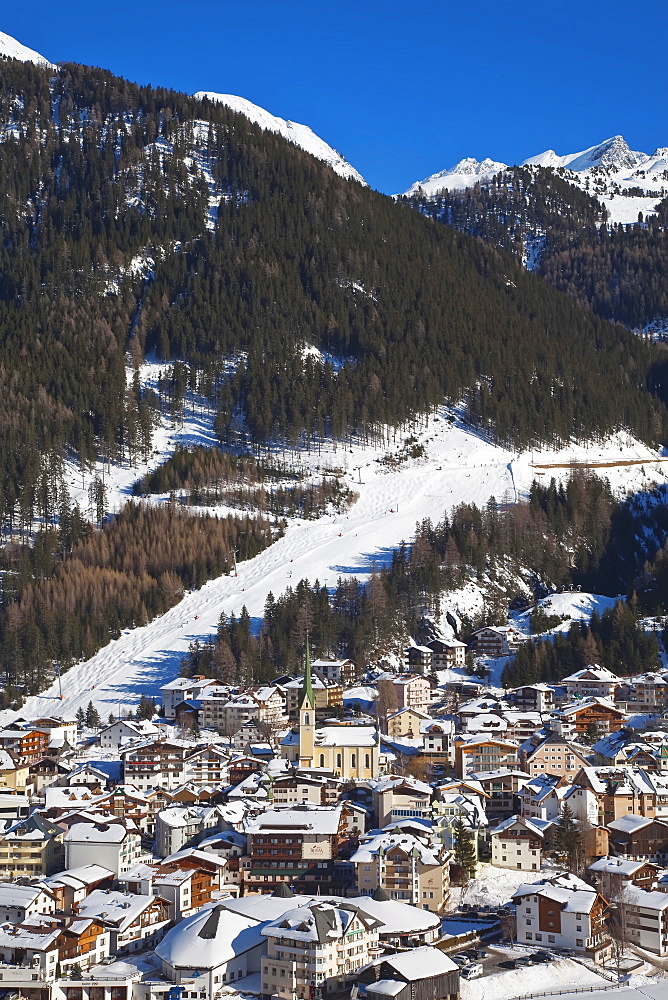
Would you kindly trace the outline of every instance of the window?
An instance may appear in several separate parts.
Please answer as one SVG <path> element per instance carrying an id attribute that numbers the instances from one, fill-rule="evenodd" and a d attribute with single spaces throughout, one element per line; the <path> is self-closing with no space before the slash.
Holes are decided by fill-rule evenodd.
<path id="1" fill-rule="evenodd" d="M 351 765 L 354 769 L 357 765 L 356 764 L 356 754 L 352 752 L 351 757 Z"/>
<path id="2" fill-rule="evenodd" d="M 322 768 L 326 767 L 325 766 L 325 755 L 321 753 L 319 756 L 319 766 Z"/>
<path id="3" fill-rule="evenodd" d="M 527 940 L 532 940 L 532 934 L 531 932 L 527 932 L 526 935 Z"/>
<path id="4" fill-rule="evenodd" d="M 553 935 L 548 935 L 548 942 L 551 943 L 555 943 L 555 936 Z"/>
<path id="5" fill-rule="evenodd" d="M 341 768 L 342 764 L 342 756 L 339 752 L 336 756 L 336 764 L 337 768 Z"/>
<path id="6" fill-rule="evenodd" d="M 535 938 L 535 940 L 540 941 L 542 941 L 542 934 L 536 933 Z"/>
<path id="7" fill-rule="evenodd" d="M 581 947 L 583 946 L 583 939 L 576 939 L 576 946 Z"/>

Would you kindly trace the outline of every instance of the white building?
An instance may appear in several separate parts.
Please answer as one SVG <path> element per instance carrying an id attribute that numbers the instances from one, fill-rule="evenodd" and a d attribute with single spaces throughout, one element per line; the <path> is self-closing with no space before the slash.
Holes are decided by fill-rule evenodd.
<path id="1" fill-rule="evenodd" d="M 598 964 L 603 964 L 606 958 L 610 957 L 612 947 L 605 922 L 606 900 L 595 890 L 574 875 L 559 875 L 531 884 L 521 884 L 511 898 L 516 907 L 517 941 L 524 944 L 555 949 L 567 949 L 589 956 Z"/>
<path id="2" fill-rule="evenodd" d="M 262 961 L 262 991 L 264 995 L 288 999 L 310 995 L 310 987 L 325 988 L 326 992 L 338 992 L 348 989 L 356 979 L 360 969 L 379 954 L 378 941 L 379 921 L 351 904 L 321 901 L 295 907 L 265 926 L 262 932 L 268 942 L 268 954 Z"/>
<path id="3" fill-rule="evenodd" d="M 221 814 L 216 806 L 192 805 L 190 806 L 173 806 L 162 810 L 156 815 L 155 834 L 156 853 L 161 857 L 165 857 L 179 851 L 192 839 L 207 830 L 212 831 L 218 829 Z"/>
<path id="4" fill-rule="evenodd" d="M 165 719 L 176 719 L 176 706 L 185 701 L 198 700 L 205 689 L 216 682 L 213 678 L 197 677 L 190 678 L 184 677 L 179 677 L 160 688 L 163 703 Z"/>
<path id="5" fill-rule="evenodd" d="M 553 823 L 541 819 L 513 816 L 500 823 L 490 834 L 492 849 L 492 864 L 498 867 L 538 872 L 541 867 L 542 850 L 545 833 Z"/>
<path id="6" fill-rule="evenodd" d="M 158 737 L 162 731 L 159 727 L 147 720 L 119 719 L 102 730 L 99 735 L 101 747 L 105 749 L 117 749 L 122 745 L 134 740 L 139 740 Z"/>
<path id="7" fill-rule="evenodd" d="M 141 837 L 133 821 L 128 819 L 124 821 L 104 822 L 87 822 L 75 823 L 65 834 L 63 840 L 65 847 L 65 868 L 77 868 L 89 865 L 99 865 L 114 872 L 118 876 L 124 874 L 141 859 Z"/>
<path id="8" fill-rule="evenodd" d="M 560 682 L 567 687 L 568 698 L 595 696 L 600 698 L 612 700 L 616 687 L 620 682 L 619 678 L 606 668 L 601 667 L 596 663 L 573 673 L 565 678 Z"/>

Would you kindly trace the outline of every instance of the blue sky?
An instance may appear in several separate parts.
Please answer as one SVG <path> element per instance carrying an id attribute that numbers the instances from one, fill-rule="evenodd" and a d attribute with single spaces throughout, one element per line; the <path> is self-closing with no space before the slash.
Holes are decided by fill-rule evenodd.
<path id="1" fill-rule="evenodd" d="M 576 151 L 621 132 L 633 148 L 648 151 L 668 144 L 667 87 L 665 73 L 668 32 L 665 0 L 559 2 L 483 0 L 415 4 L 396 0 L 236 0 L 109 2 L 36 0 L 4 10 L 0 28 L 53 61 L 74 61 L 102 66 L 138 82 L 169 86 L 183 91 L 212 90 L 242 95 L 279 116 L 308 124 L 340 152 L 379 190 L 391 193 L 468 155 L 514 163 L 550 147 L 561 153 Z"/>

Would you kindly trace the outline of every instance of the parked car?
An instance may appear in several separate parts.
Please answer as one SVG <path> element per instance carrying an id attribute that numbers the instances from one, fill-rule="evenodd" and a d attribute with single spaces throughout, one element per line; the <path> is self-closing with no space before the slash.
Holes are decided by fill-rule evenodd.
<path id="1" fill-rule="evenodd" d="M 483 975 L 483 967 L 481 963 L 473 963 L 473 964 L 466 966 L 460 970 L 460 974 L 464 979 L 468 980 L 480 977 Z"/>

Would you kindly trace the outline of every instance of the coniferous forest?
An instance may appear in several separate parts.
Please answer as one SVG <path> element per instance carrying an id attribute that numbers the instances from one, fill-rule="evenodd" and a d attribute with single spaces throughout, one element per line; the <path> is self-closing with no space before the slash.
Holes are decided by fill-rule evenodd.
<path id="1" fill-rule="evenodd" d="M 300 670 L 306 630 L 315 654 L 351 657 L 362 669 L 377 662 L 410 635 L 419 636 L 424 616 L 438 617 L 447 604 L 448 592 L 460 588 L 468 579 L 477 579 L 491 591 L 497 582 L 500 599 L 485 606 L 481 619 L 465 622 L 461 638 L 467 639 L 472 630 L 485 624 L 505 624 L 509 605 L 517 598 L 535 600 L 556 588 L 588 590 L 612 596 L 623 594 L 631 599 L 584 626 L 574 622 L 568 634 L 552 641 L 531 643 L 507 666 L 503 681 L 509 686 L 541 679 L 553 681 L 595 661 L 620 674 L 652 668 L 657 662 L 658 644 L 639 624 L 643 613 L 659 613 L 668 603 L 668 511 L 665 488 L 623 500 L 614 499 L 606 480 L 577 470 L 565 485 L 533 483 L 528 500 L 514 505 L 499 505 L 493 497 L 483 510 L 471 504 L 458 505 L 436 525 L 427 520 L 417 525 L 413 543 L 395 551 L 390 566 L 373 573 L 368 581 L 340 580 L 332 594 L 317 582 L 302 581 L 279 596 L 268 595 L 260 634 L 252 634 L 249 615 L 244 609 L 239 618 L 222 616 L 215 641 L 194 645 L 184 662 L 184 672 L 215 676 L 225 683 L 237 683 L 250 676 L 266 682 L 278 674 Z M 545 628 L 559 623 L 546 620 Z"/>
<path id="2" fill-rule="evenodd" d="M 606 207 L 593 196 L 579 189 L 550 168 L 514 167 L 463 191 L 444 191 L 432 199 L 417 195 L 405 201 L 422 213 L 511 253 L 520 261 L 529 262 L 549 284 L 589 307 L 601 317 L 621 322 L 632 328 L 641 328 L 653 321 L 668 316 L 668 198 L 659 203 L 657 213 L 630 225 L 609 225 Z"/>
<path id="3" fill-rule="evenodd" d="M 266 520 L 207 521 L 202 532 L 173 508 L 156 516 L 136 505 L 94 530 L 68 501 L 65 461 L 130 460 L 150 457 L 154 424 L 165 406 L 175 415 L 187 392 L 196 392 L 215 413 L 215 430 L 222 448 L 251 449 L 269 443 L 315 443 L 324 436 L 383 439 L 390 429 L 447 401 L 465 400 L 465 418 L 496 440 L 519 447 L 603 436 L 622 427 L 653 444 L 667 437 L 663 353 L 603 317 L 619 315 L 615 307 L 596 316 L 585 293 L 571 298 L 522 268 L 508 243 L 501 249 L 442 225 L 355 182 L 344 181 L 322 162 L 224 107 L 161 88 L 139 87 L 102 70 L 69 64 L 55 71 L 9 60 L 0 62 L 0 367 L 0 524 L 4 537 L 0 643 L 9 697 L 42 687 L 54 662 L 62 667 L 91 653 L 122 628 L 159 614 L 187 588 L 226 568 L 231 545 L 253 553 L 270 541 Z M 603 497 L 598 520 L 570 526 L 582 543 L 582 559 L 572 567 L 544 510 L 517 508 L 535 531 L 496 511 L 461 510 L 436 527 L 421 525 L 413 548 L 397 552 L 392 568 L 375 576 L 366 591 L 356 582 L 343 585 L 331 601 L 318 586 L 277 599 L 261 638 L 227 642 L 237 670 L 266 674 L 269 663 L 291 665 L 296 644 L 280 633 L 302 604 L 322 608 L 321 646 L 344 648 L 361 661 L 398 608 L 400 623 L 410 623 L 467 564 L 486 565 L 493 554 L 522 559 L 553 580 L 589 574 L 607 558 L 604 538 L 615 529 L 615 503 Z M 312 487 L 288 484 L 280 497 L 258 503 L 237 480 L 222 485 L 220 459 L 176 458 L 160 474 L 165 488 L 185 491 L 191 504 L 231 498 L 261 512 L 316 512 L 332 501 L 346 505 L 331 481 Z M 148 353 L 172 364 L 161 394 L 144 388 L 136 370 Z M 598 240 L 598 211 L 583 200 L 578 210 L 589 239 Z M 90 500 L 102 525 L 104 483 Z M 142 531 L 160 559 L 139 554 Z M 651 584 L 660 593 L 665 572 L 658 563 Z M 157 490 L 157 479 L 139 484 L 139 495 Z M 576 286 L 581 268 L 561 271 Z"/>
<path id="4" fill-rule="evenodd" d="M 216 408 L 221 441 L 241 425 L 249 442 L 361 431 L 370 435 L 441 403 L 468 395 L 468 417 L 500 440 L 521 445 L 603 433 L 623 425 L 648 441 L 663 439 L 666 421 L 664 404 L 650 391 L 657 357 L 651 348 L 525 273 L 509 255 L 423 218 L 408 207 L 335 175 L 321 162 L 224 107 L 161 89 L 138 87 L 101 70 L 71 65 L 52 72 L 10 61 L 0 64 L 1 176 L 0 308 L 3 440 L 0 449 L 0 513 L 3 523 L 26 524 L 41 506 L 47 515 L 57 501 L 58 460 L 70 448 L 86 463 L 99 453 L 113 458 L 147 446 L 155 401 L 126 378 L 126 361 L 139 362 L 146 351 L 188 362 L 201 390 Z M 340 368 L 301 353 L 307 342 L 342 360 Z"/>

